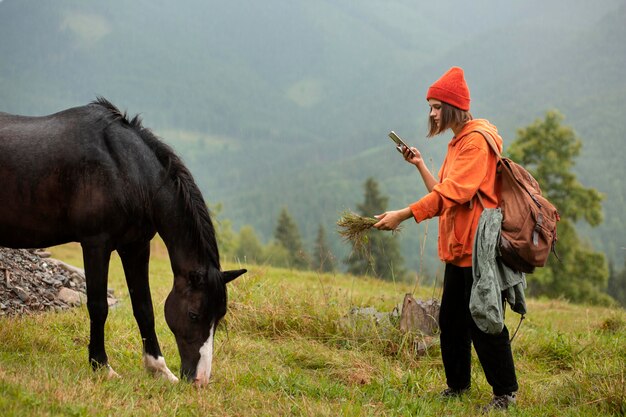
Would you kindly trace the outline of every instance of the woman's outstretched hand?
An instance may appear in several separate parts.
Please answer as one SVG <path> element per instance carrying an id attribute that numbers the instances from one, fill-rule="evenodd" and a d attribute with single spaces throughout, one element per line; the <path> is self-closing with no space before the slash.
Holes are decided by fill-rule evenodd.
<path id="1" fill-rule="evenodd" d="M 409 207 L 400 210 L 390 211 L 374 216 L 379 221 L 372 226 L 380 230 L 395 230 L 403 221 L 408 219 L 412 217 L 412 213 Z"/>

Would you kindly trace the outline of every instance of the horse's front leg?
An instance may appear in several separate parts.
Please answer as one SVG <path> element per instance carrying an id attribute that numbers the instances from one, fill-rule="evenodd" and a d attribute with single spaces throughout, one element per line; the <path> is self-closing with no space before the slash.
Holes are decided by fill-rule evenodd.
<path id="1" fill-rule="evenodd" d="M 87 293 L 87 305 L 90 321 L 89 361 L 94 370 L 102 368 L 107 368 L 109 377 L 115 377 L 119 375 L 109 366 L 104 341 L 104 328 L 108 313 L 107 292 L 107 286 L 109 265 L 111 250 L 102 244 L 92 244 L 82 243 L 84 265 L 85 270 Z"/>
<path id="2" fill-rule="evenodd" d="M 149 284 L 149 267 L 150 245 L 149 241 L 128 245 L 118 248 L 118 252 L 122 261 L 133 309 L 134 316 L 137 322 L 142 338 L 143 343 L 144 365 L 149 372 L 163 377 L 172 382 L 178 382 L 178 378 L 169 370 L 160 349 L 155 330 L 154 314 Z"/>

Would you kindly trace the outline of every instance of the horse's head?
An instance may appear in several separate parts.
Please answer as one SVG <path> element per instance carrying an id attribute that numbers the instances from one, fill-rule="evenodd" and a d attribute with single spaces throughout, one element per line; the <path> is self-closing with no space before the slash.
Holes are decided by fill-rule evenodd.
<path id="1" fill-rule="evenodd" d="M 181 359 L 181 376 L 200 385 L 205 385 L 209 380 L 211 372 L 215 328 L 226 313 L 227 307 L 227 297 L 226 284 L 246 272 L 246 269 L 222 272 L 215 268 L 211 268 L 207 271 L 194 271 L 185 276 L 175 277 L 174 286 L 167 298 L 165 305 L 165 318 L 176 339 Z"/>

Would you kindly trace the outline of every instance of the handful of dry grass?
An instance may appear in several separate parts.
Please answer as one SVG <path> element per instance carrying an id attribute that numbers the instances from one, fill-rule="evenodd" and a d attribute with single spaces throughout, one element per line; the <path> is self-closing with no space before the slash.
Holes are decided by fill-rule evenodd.
<path id="1" fill-rule="evenodd" d="M 345 211 L 336 223 L 339 227 L 338 233 L 344 238 L 344 240 L 352 244 L 355 251 L 359 251 L 363 252 L 369 240 L 367 235 L 374 224 L 378 223 L 378 219 L 371 217 L 365 217 L 350 211 Z"/>
<path id="2" fill-rule="evenodd" d="M 337 225 L 341 228 L 337 231 L 344 239 L 354 245 L 355 249 L 360 248 L 367 243 L 367 233 L 378 221 L 377 219 L 370 217 L 364 217 L 350 211 L 345 211 L 337 222 Z"/>

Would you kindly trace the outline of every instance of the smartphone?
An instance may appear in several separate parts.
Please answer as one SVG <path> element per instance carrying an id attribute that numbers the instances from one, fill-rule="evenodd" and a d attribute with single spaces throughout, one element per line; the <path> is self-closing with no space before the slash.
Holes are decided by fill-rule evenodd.
<path id="1" fill-rule="evenodd" d="M 416 155 L 415 154 L 410 148 L 394 131 L 390 131 L 389 135 L 388 135 L 392 141 L 396 143 L 396 148 L 400 153 L 404 153 L 402 148 L 404 147 L 410 151 L 412 155 Z"/>

